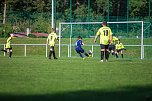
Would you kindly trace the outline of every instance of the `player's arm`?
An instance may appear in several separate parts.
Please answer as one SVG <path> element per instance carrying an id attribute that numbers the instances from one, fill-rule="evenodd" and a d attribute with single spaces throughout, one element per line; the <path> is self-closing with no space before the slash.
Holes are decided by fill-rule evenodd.
<path id="1" fill-rule="evenodd" d="M 55 38 L 58 42 L 59 40 L 59 38 L 56 33 Z"/>
<path id="2" fill-rule="evenodd" d="M 109 32 L 110 32 L 110 44 L 113 44 L 113 40 L 112 33 L 111 28 Z"/>
<path id="3" fill-rule="evenodd" d="M 82 45 L 84 45 L 84 42 L 82 42 Z"/>
<path id="4" fill-rule="evenodd" d="M 98 36 L 100 33 L 99 29 L 97 33 L 96 34 L 96 35 L 94 39 L 94 43 L 96 43 L 97 37 L 98 39 Z"/>
<path id="5" fill-rule="evenodd" d="M 47 46 L 49 43 L 49 35 L 46 41 Z"/>
<path id="6" fill-rule="evenodd" d="M 112 34 L 111 36 L 110 34 L 110 44 L 113 44 Z"/>
<path id="7" fill-rule="evenodd" d="M 121 48 L 122 50 L 126 50 L 126 49 L 123 44 L 121 44 Z"/>

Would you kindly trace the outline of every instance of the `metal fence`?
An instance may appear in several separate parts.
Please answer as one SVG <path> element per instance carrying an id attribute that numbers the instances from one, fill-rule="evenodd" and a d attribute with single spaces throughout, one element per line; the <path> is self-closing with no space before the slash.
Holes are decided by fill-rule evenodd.
<path id="1" fill-rule="evenodd" d="M 16 56 L 33 56 L 34 54 L 38 55 L 42 55 L 43 56 L 48 57 L 49 47 L 47 44 L 12 44 L 14 52 Z M 57 44 L 56 50 L 57 54 L 61 53 L 60 55 L 61 59 L 63 57 L 65 58 L 78 57 L 78 56 L 75 51 L 74 48 L 74 44 L 71 45 L 73 46 L 71 50 L 70 49 L 70 45 L 68 44 L 61 44 L 61 48 L 59 51 L 59 45 Z M 123 45 L 127 48 L 127 52 L 125 52 L 125 54 L 126 58 L 133 59 L 141 59 L 141 55 L 142 53 L 140 49 L 141 47 L 141 45 Z M 96 58 L 100 58 L 99 51 L 100 51 L 99 49 L 99 45 L 86 45 L 84 46 L 85 50 L 91 50 L 93 52 L 92 57 Z M 152 45 L 143 45 L 144 49 L 144 54 L 142 55 L 144 55 L 143 59 L 152 59 L 152 50 L 151 52 L 152 48 Z M 0 47 L 4 47 L 5 49 L 5 44 L 0 44 Z M 6 56 L 6 55 L 5 51 L 2 55 L 2 52 L 0 56 Z M 32 48 L 34 47 L 39 47 L 38 49 Z M 44 54 L 39 54 L 41 51 Z M 40 52 L 36 52 L 36 50 L 39 50 Z M 34 50 L 34 53 L 31 51 Z M 29 48 L 29 49 L 27 48 L 28 46 Z M 132 54 L 130 53 L 133 52 Z M 14 49 L 15 47 L 15 51 Z M 23 47 L 20 47 L 21 46 Z M 17 50 L 18 49 L 20 50 Z"/>

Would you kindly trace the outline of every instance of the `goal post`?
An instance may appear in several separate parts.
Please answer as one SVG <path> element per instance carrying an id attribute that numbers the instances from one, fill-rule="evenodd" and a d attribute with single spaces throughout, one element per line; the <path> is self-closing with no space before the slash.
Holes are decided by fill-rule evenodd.
<path id="1" fill-rule="evenodd" d="M 59 57 L 61 57 L 61 45 L 63 44 L 62 42 L 62 38 L 67 38 L 69 43 L 65 43 L 68 44 L 69 44 L 69 57 L 72 57 L 72 46 L 75 44 L 72 42 L 72 38 L 75 37 L 77 36 L 75 35 L 80 35 L 76 33 L 77 30 L 80 34 L 83 29 L 83 32 L 81 33 L 87 33 L 91 31 L 91 33 L 90 37 L 94 37 L 96 32 L 97 32 L 97 28 L 98 30 L 101 26 L 102 22 L 62 22 L 60 23 L 59 24 Z M 144 59 L 144 22 L 142 21 L 122 21 L 118 22 L 107 22 L 108 26 L 111 28 L 113 33 L 122 33 L 122 37 L 121 35 L 116 35 L 124 38 L 123 33 L 131 33 L 131 34 L 126 34 L 126 36 L 124 37 L 136 38 L 140 39 L 140 44 L 128 44 L 125 46 L 136 46 L 140 47 L 140 59 Z M 88 44 L 91 45 L 93 45 L 93 41 L 92 44 Z M 131 35 L 133 32 L 134 35 Z M 84 35 L 82 34 L 81 34 L 82 36 Z M 84 37 L 86 37 L 85 35 Z M 113 31 L 114 30 L 116 31 Z M 92 34 L 93 33 L 95 34 Z M 137 33 L 139 34 L 136 34 Z"/>

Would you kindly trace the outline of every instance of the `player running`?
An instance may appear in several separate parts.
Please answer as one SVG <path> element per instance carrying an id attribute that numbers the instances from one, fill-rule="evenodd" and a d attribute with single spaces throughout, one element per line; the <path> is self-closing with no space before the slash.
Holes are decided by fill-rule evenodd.
<path id="1" fill-rule="evenodd" d="M 6 53 L 9 53 L 9 58 L 13 57 L 12 56 L 12 49 L 11 42 L 12 38 L 16 38 L 12 35 L 14 34 L 10 34 L 10 36 L 7 40 L 5 47 L 5 49 L 2 49 L 0 50 Z"/>
<path id="2" fill-rule="evenodd" d="M 47 42 L 46 44 L 50 45 L 49 59 L 51 59 L 52 53 L 55 60 L 56 59 L 57 59 L 55 52 L 55 48 L 54 50 L 55 46 L 55 40 L 58 40 L 57 35 L 54 31 L 54 28 L 52 28 L 52 32 L 48 35 Z"/>
<path id="3" fill-rule="evenodd" d="M 83 55 L 80 53 L 84 53 L 85 56 L 90 57 L 92 55 L 90 55 L 84 51 L 84 48 L 83 50 L 82 45 L 84 45 L 83 40 L 82 42 L 82 37 L 80 36 L 78 36 L 78 38 L 75 44 L 75 49 L 78 54 L 79 54 L 81 58 L 85 59 Z"/>
<path id="4" fill-rule="evenodd" d="M 127 50 L 123 47 L 125 46 L 120 42 L 120 39 L 118 39 L 118 43 L 116 45 L 116 53 L 115 54 L 117 59 L 118 57 L 118 53 L 120 52 L 123 60 L 124 57 L 123 50 Z"/>
<path id="5" fill-rule="evenodd" d="M 110 28 L 108 27 L 107 26 L 107 22 L 103 22 L 102 25 L 103 27 L 100 28 L 96 34 L 94 41 L 94 43 L 96 43 L 97 37 L 100 36 L 100 40 L 101 54 L 101 61 L 102 63 L 104 59 L 104 55 L 107 62 L 108 61 L 109 55 L 109 49 L 108 51 L 109 44 L 112 44 L 112 32 Z"/>

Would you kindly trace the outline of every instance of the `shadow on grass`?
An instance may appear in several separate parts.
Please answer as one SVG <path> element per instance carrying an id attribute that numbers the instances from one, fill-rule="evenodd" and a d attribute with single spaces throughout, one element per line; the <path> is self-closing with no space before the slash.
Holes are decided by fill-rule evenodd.
<path id="1" fill-rule="evenodd" d="M 146 87 L 141 86 L 131 87 L 122 87 L 124 88 L 117 90 L 119 91 L 112 91 L 94 90 L 87 90 L 68 92 L 53 94 L 35 95 L 22 95 L 4 94 L 0 93 L 0 101 L 152 101 L 152 85 L 148 86 L 144 86 Z"/>

